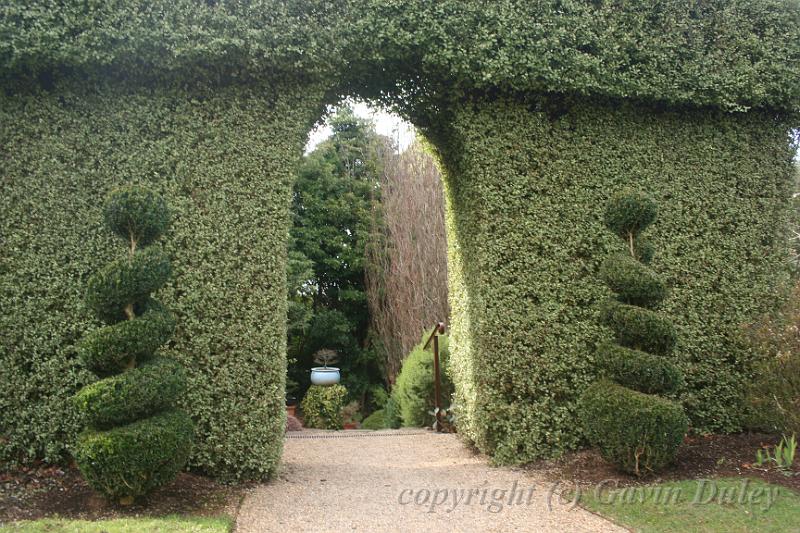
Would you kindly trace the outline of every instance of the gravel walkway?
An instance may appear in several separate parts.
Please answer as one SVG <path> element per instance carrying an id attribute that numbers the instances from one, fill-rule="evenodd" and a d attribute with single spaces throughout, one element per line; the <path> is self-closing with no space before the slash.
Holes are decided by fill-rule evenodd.
<path id="1" fill-rule="evenodd" d="M 282 472 L 275 481 L 252 488 L 245 497 L 237 519 L 237 533 L 347 531 L 479 532 L 520 531 L 599 532 L 624 530 L 597 516 L 560 500 L 557 487 L 520 470 L 490 467 L 485 458 L 468 451 L 455 435 L 413 430 L 369 432 L 354 431 L 332 432 L 303 430 L 286 439 Z"/>

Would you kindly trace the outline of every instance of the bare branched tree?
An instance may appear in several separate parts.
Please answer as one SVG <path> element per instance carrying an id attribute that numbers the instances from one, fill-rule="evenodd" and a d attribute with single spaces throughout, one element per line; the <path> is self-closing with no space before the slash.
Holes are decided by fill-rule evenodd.
<path id="1" fill-rule="evenodd" d="M 404 358 L 419 340 L 424 330 L 439 321 L 447 321 L 449 314 L 447 294 L 447 265 L 443 191 L 440 173 L 433 158 L 418 141 L 403 152 L 385 151 L 384 172 L 381 183 L 381 203 L 375 207 L 373 237 L 366 251 L 367 260 L 366 277 L 367 294 L 373 330 L 383 345 L 387 354 L 386 369 L 388 383 L 393 383 Z"/>

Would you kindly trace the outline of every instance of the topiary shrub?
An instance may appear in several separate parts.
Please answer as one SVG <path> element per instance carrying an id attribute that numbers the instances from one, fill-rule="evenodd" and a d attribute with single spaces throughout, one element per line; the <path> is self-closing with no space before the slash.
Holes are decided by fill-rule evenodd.
<path id="1" fill-rule="evenodd" d="M 403 363 L 392 392 L 392 397 L 397 404 L 391 408 L 396 408 L 403 426 L 418 427 L 431 426 L 436 418 L 431 413 L 434 408 L 434 381 L 433 354 L 431 349 L 427 350 L 423 349 L 426 337 L 412 350 Z M 447 363 L 449 358 L 448 337 L 442 334 L 439 338 L 441 388 L 440 393 L 443 408 L 447 408 L 453 391 L 453 385 L 447 369 Z"/>
<path id="2" fill-rule="evenodd" d="M 655 472 L 674 461 L 676 450 L 681 443 L 687 428 L 686 417 L 680 404 L 655 396 L 639 392 L 607 380 L 601 380 L 589 386 L 580 399 L 579 408 L 588 439 L 596 445 L 604 457 L 624 471 L 638 475 L 648 472 Z"/>
<path id="3" fill-rule="evenodd" d="M 311 428 L 337 430 L 342 429 L 344 423 L 342 412 L 347 395 L 347 389 L 339 384 L 329 386 L 323 386 L 311 385 L 301 403 L 303 412 L 304 426 Z"/>
<path id="4" fill-rule="evenodd" d="M 637 244 L 641 232 L 656 219 L 657 210 L 652 200 L 640 193 L 623 193 L 610 202 L 604 218 L 607 227 L 625 240 L 629 255 L 611 255 L 601 266 L 600 275 L 617 296 L 606 303 L 601 312 L 601 320 L 614 331 L 617 344 L 605 343 L 598 347 L 596 357 L 600 370 L 615 383 L 604 378 L 590 386 L 579 400 L 578 410 L 586 436 L 591 443 L 599 448 L 603 456 L 624 471 L 638 475 L 658 471 L 672 462 L 688 427 L 688 420 L 680 404 L 652 395 L 676 391 L 683 379 L 678 368 L 665 358 L 675 346 L 677 335 L 674 327 L 668 318 L 652 310 L 666 297 L 666 287 L 659 277 L 640 261 L 638 254 L 644 250 L 648 261 L 652 256 L 651 248 Z"/>
<path id="5" fill-rule="evenodd" d="M 168 227 L 169 214 L 163 198 L 145 189 L 130 187 L 112 193 L 105 210 L 106 224 L 129 245 L 127 257 L 116 260 L 91 277 L 88 283 L 87 304 L 107 326 L 88 334 L 77 347 L 78 354 L 87 367 L 103 378 L 82 388 L 71 400 L 85 418 L 88 428 L 76 441 L 74 456 L 79 468 L 91 487 L 109 498 L 128 504 L 136 497 L 170 481 L 184 468 L 190 455 L 194 428 L 189 416 L 174 408 L 176 400 L 186 390 L 186 375 L 178 361 L 154 355 L 156 350 L 169 339 L 176 325 L 168 310 L 149 296 L 165 284 L 170 274 L 170 263 L 164 252 L 157 248 L 140 248 L 153 243 Z"/>
<path id="6" fill-rule="evenodd" d="M 387 421 L 386 420 L 385 411 L 382 409 L 380 409 L 375 411 L 367 417 L 361 422 L 361 429 L 365 429 L 376 430 L 385 429 Z"/>

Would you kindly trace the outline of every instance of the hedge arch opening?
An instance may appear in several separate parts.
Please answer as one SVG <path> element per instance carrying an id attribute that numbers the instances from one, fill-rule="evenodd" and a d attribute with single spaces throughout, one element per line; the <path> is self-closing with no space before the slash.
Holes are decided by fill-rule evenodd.
<path id="1" fill-rule="evenodd" d="M 92 377 L 77 363 L 74 342 L 95 325 L 81 303 L 87 274 L 113 257 L 116 247 L 98 222 L 102 196 L 118 185 L 141 182 L 163 194 L 176 211 L 168 245 L 176 276 L 160 297 L 176 313 L 180 327 L 168 350 L 187 366 L 191 383 L 183 404 L 197 423 L 198 438 L 191 465 L 223 478 L 262 478 L 273 474 L 281 453 L 285 356 L 285 238 L 293 170 L 310 127 L 336 94 L 349 93 L 380 100 L 409 118 L 436 147 L 445 175 L 454 375 L 462 434 L 500 463 L 523 462 L 579 446 L 582 438 L 574 417 L 575 399 L 594 377 L 593 346 L 611 334 L 596 324 L 597 303 L 608 295 L 595 275 L 601 257 L 618 245 L 602 228 L 599 215 L 606 199 L 623 187 L 646 189 L 660 204 L 661 218 L 651 232 L 659 253 L 652 266 L 673 287 L 664 310 L 674 318 L 681 339 L 673 357 L 687 379 L 679 395 L 696 431 L 734 431 L 742 427 L 742 389 L 751 375 L 753 354 L 740 340 L 739 326 L 774 308 L 789 284 L 787 223 L 793 186 L 790 128 L 797 127 L 800 104 L 800 8 L 784 0 L 733 0 L 687 7 L 684 2 L 634 2 L 622 9 L 612 2 L 575 2 L 555 10 L 550 3 L 457 1 L 419 2 L 346 1 L 148 2 L 90 6 L 75 1 L 36 10 L 19 0 L 0 19 L 0 55 L 3 237 L 0 270 L 0 350 L 5 376 L 0 382 L 0 460 L 63 460 L 82 423 L 65 400 Z"/>

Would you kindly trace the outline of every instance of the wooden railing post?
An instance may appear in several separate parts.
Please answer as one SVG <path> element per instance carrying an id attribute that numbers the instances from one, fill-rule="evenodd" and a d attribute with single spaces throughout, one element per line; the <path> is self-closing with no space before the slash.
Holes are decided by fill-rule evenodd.
<path id="1" fill-rule="evenodd" d="M 440 365 L 439 348 L 438 335 L 445 333 L 445 324 L 442 322 L 438 322 L 431 333 L 424 347 L 426 350 L 433 340 L 434 370 L 434 409 L 436 421 L 436 428 L 437 432 L 442 430 L 441 414 L 442 410 L 441 406 Z"/>

